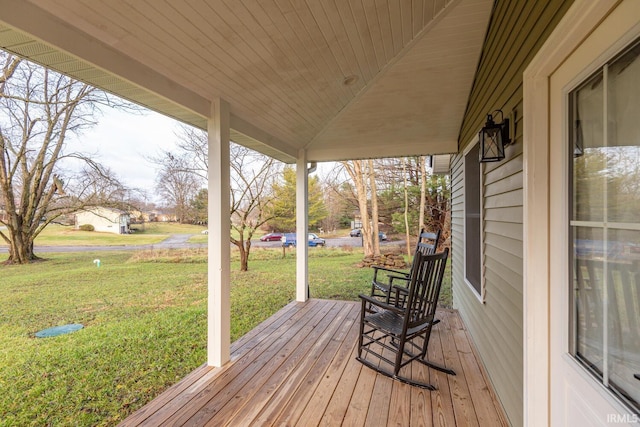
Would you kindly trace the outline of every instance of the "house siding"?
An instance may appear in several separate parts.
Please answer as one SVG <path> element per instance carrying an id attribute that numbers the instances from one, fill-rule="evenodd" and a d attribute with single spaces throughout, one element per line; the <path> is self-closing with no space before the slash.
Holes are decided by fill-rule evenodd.
<path id="1" fill-rule="evenodd" d="M 459 141 L 459 154 L 453 157 L 451 164 L 452 189 L 452 268 L 454 303 L 469 329 L 511 425 L 518 426 L 523 424 L 523 183 L 522 109 L 523 103 L 522 87 L 524 70 L 573 1 L 499 1 L 495 3 L 483 50 L 461 129 Z M 468 145 L 477 141 L 477 134 L 486 120 L 486 114 L 500 108 L 511 121 L 514 142 L 506 149 L 506 159 L 501 162 L 483 164 L 483 181 L 483 229 L 482 242 L 483 254 L 484 304 L 464 280 L 464 151 Z"/>
<path id="2" fill-rule="evenodd" d="M 106 208 L 97 207 L 83 212 L 78 212 L 76 215 L 76 229 L 85 224 L 92 225 L 97 232 L 105 232 L 117 234 L 122 234 L 122 226 L 126 227 L 123 232 L 127 233 L 129 229 L 128 225 L 129 221 L 128 219 L 129 215 L 123 212 Z"/>

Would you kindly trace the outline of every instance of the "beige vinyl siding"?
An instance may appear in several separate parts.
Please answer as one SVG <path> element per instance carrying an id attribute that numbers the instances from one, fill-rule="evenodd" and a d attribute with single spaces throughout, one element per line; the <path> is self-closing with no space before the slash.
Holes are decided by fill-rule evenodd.
<path id="1" fill-rule="evenodd" d="M 476 141 L 478 132 L 486 120 L 486 115 L 499 108 L 511 121 L 514 142 L 506 149 L 506 159 L 501 162 L 484 164 L 483 170 L 482 204 L 483 226 L 482 246 L 483 250 L 484 304 L 464 280 L 464 156 L 460 154 L 452 158 L 452 264 L 454 303 L 467 325 L 511 424 L 517 427 L 523 423 L 523 151 L 522 143 L 523 117 L 522 77 L 523 71 L 570 5 L 571 1 L 498 1 L 495 5 L 459 138 L 459 152 L 463 153 L 467 145 Z"/>

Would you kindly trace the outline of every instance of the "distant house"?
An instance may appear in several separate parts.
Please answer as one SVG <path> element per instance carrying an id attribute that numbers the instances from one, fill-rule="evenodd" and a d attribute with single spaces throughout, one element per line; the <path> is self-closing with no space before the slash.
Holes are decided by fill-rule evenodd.
<path id="1" fill-rule="evenodd" d="M 160 222 L 173 222 L 177 221 L 177 217 L 175 214 L 162 212 L 158 211 L 159 212 L 155 212 L 155 215 L 153 221 Z"/>
<path id="2" fill-rule="evenodd" d="M 156 216 L 155 212 L 138 210 L 133 210 L 129 212 L 131 219 L 131 223 L 135 223 L 150 222 L 155 220 L 155 216 Z"/>
<path id="3" fill-rule="evenodd" d="M 130 231 L 130 214 L 121 210 L 103 207 L 97 207 L 77 212 L 75 216 L 75 228 L 79 229 L 81 225 L 89 224 L 93 226 L 95 231 L 106 232 L 117 234 L 128 234 Z"/>

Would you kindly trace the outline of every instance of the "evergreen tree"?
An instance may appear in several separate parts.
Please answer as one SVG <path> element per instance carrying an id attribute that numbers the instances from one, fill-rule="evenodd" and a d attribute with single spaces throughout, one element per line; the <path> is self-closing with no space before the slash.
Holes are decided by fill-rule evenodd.
<path id="1" fill-rule="evenodd" d="M 268 216 L 272 218 L 268 223 L 270 229 L 282 231 L 294 231 L 296 224 L 296 171 L 291 167 L 285 167 L 283 171 L 283 181 L 273 184 L 273 199 L 271 204 L 267 208 L 268 212 Z M 309 226 L 314 227 L 327 217 L 328 213 L 324 203 L 323 193 L 319 180 L 317 176 L 310 176 L 308 182 L 308 210 Z"/>

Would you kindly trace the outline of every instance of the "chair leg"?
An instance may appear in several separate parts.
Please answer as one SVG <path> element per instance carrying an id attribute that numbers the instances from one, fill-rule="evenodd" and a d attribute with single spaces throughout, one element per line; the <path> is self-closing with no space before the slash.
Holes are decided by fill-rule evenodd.
<path id="1" fill-rule="evenodd" d="M 436 364 L 425 359 L 415 359 L 419 362 L 429 367 L 430 368 L 443 372 L 449 375 L 456 375 L 455 371 L 452 370 L 441 365 Z"/>
<path id="2" fill-rule="evenodd" d="M 431 362 L 427 358 L 428 345 L 429 343 L 433 325 L 434 325 L 440 322 L 436 319 L 427 330 L 424 337 L 423 348 L 422 347 L 421 357 L 416 360 L 433 369 L 440 371 L 449 375 L 456 375 L 454 371 L 441 365 Z"/>
<path id="3" fill-rule="evenodd" d="M 403 357 L 404 357 L 405 338 L 401 336 L 399 339 L 399 342 L 395 342 L 395 337 L 391 337 L 391 345 L 397 348 L 396 358 L 395 362 L 394 371 L 394 376 L 397 377 L 402 366 Z"/>
<path id="4" fill-rule="evenodd" d="M 433 391 L 436 390 L 436 387 L 430 384 L 417 381 L 411 379 L 403 376 L 392 373 L 386 370 L 380 368 L 371 363 L 365 359 L 359 356 L 355 359 L 363 364 L 373 370 L 385 376 L 409 385 Z"/>
<path id="5" fill-rule="evenodd" d="M 363 299 L 362 304 L 361 313 L 360 326 L 360 330 L 358 342 L 358 358 L 362 357 L 361 356 L 363 344 L 364 324 L 365 311 L 366 307 L 366 303 Z"/>

